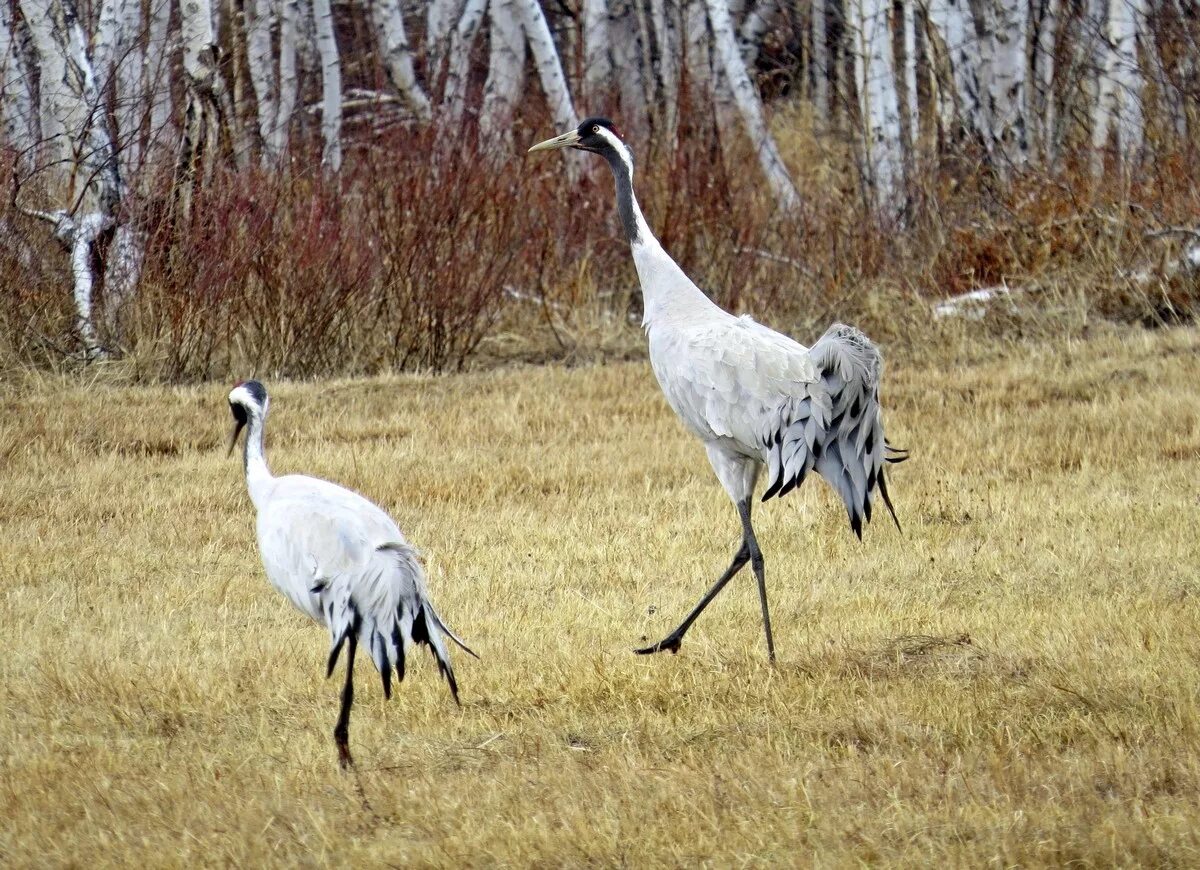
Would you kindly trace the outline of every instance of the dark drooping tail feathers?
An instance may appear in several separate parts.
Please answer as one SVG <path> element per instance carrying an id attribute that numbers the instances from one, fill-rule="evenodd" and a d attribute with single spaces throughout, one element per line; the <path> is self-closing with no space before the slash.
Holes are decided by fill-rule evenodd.
<path id="1" fill-rule="evenodd" d="M 861 539 L 864 519 L 869 522 L 872 514 L 871 496 L 877 488 L 899 530 L 899 523 L 885 484 L 884 462 L 899 462 L 908 457 L 905 451 L 893 450 L 885 440 L 877 390 L 883 361 L 875 345 L 855 328 L 835 323 L 810 351 L 820 377 L 805 396 L 789 398 L 779 409 L 764 434 L 764 458 L 769 468 L 769 483 L 762 500 L 785 495 L 801 483 L 813 468 L 833 486 L 844 501 L 854 533 Z"/>
<path id="2" fill-rule="evenodd" d="M 328 673 L 332 672 L 344 641 L 353 630 L 370 655 L 380 673 L 385 696 L 391 698 L 393 670 L 398 683 L 404 679 L 407 652 L 417 644 L 428 645 L 455 701 L 459 703 L 458 687 L 445 641 L 447 637 L 474 658 L 479 656 L 443 623 L 429 599 L 425 588 L 423 572 L 414 549 L 404 544 L 387 544 L 377 550 L 377 555 L 385 560 L 378 583 L 386 584 L 396 579 L 383 576 L 384 572 L 400 571 L 398 601 L 394 609 L 383 608 L 382 612 L 371 613 L 379 608 L 357 606 L 353 597 L 347 596 L 345 608 L 348 612 L 340 621 L 329 620 L 329 626 L 340 625 L 340 629 L 333 630 L 334 644 L 329 658 Z"/>

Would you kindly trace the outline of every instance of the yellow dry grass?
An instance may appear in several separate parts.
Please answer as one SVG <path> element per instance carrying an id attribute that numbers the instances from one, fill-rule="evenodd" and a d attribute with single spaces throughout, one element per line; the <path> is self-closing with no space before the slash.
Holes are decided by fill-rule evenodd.
<path id="1" fill-rule="evenodd" d="M 891 364 L 885 385 L 891 437 L 915 455 L 892 476 L 904 535 L 877 519 L 860 546 L 823 483 L 758 510 L 781 662 L 767 666 L 752 581 L 744 574 L 696 625 L 679 655 L 638 658 L 629 649 L 668 630 L 726 564 L 738 540 L 737 520 L 696 445 L 668 412 L 644 363 L 569 370 L 525 369 L 456 377 L 275 384 L 267 447 L 275 471 L 317 473 L 358 489 L 387 507 L 428 558 L 433 596 L 444 616 L 484 657 L 457 657 L 464 704 L 457 710 L 424 654 L 389 704 L 362 658 L 352 734 L 360 776 L 339 773 L 330 736 L 339 684 L 321 679 L 328 639 L 267 586 L 258 561 L 239 461 L 225 458 L 226 387 L 136 388 L 27 377 L 0 392 L 0 618 L 5 638 L 0 670 L 0 859 L 6 866 L 131 865 L 657 866 L 728 865 L 1197 865 L 1200 861 L 1200 542 L 1200 365 L 1196 332 L 1172 330 L 978 355 L 978 362 Z"/>

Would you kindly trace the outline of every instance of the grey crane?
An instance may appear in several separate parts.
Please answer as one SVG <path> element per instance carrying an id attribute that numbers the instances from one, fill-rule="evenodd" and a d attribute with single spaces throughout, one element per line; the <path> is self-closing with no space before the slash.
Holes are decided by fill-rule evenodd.
<path id="1" fill-rule="evenodd" d="M 380 674 L 385 696 L 391 698 L 393 670 L 398 681 L 404 679 L 406 658 L 416 644 L 428 644 L 455 702 L 459 703 L 458 688 L 447 647 L 447 637 L 472 656 L 478 657 L 444 624 L 430 601 L 418 553 L 406 540 L 394 521 L 380 508 L 357 493 L 324 480 L 302 475 L 273 476 L 264 454 L 264 425 L 270 404 L 262 383 L 252 380 L 238 384 L 227 397 L 235 423 L 229 446 L 230 454 L 241 431 L 245 427 L 244 466 L 249 494 L 257 512 L 256 541 L 270 583 L 303 613 L 329 629 L 332 638 L 326 676 L 331 676 L 344 645 L 348 647 L 345 680 L 334 738 L 342 768 L 354 766 L 349 747 L 349 718 L 354 695 L 353 670 L 358 643 L 363 642 Z"/>
<path id="2" fill-rule="evenodd" d="M 775 658 L 762 554 L 751 521 L 751 499 L 762 468 L 767 467 L 768 483 L 762 500 L 790 493 L 813 469 L 833 486 L 845 504 L 853 531 L 861 538 L 863 521 L 871 519 L 872 495 L 878 491 L 899 529 L 886 484 L 884 462 L 901 462 L 908 454 L 887 444 L 878 396 L 882 359 L 877 347 L 856 328 L 834 323 L 811 349 L 746 317 L 733 316 L 711 301 L 667 254 L 649 228 L 633 193 L 633 157 L 610 120 L 593 116 L 566 133 L 534 145 L 529 152 L 570 148 L 598 154 L 607 161 L 615 178 L 617 207 L 641 285 L 651 366 L 668 403 L 688 429 L 702 441 L 714 471 L 739 513 L 743 539 L 730 565 L 681 623 L 660 642 L 635 651 L 640 654 L 678 650 L 688 629 L 718 593 L 749 562 L 756 578 L 769 660 Z"/>

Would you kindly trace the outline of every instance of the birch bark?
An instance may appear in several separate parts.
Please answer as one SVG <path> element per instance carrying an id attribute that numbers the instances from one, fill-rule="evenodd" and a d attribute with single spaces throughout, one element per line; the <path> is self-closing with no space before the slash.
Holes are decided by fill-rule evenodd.
<path id="1" fill-rule="evenodd" d="M 0 4 L 0 116 L 2 120 L 3 142 L 21 153 L 33 147 L 39 138 L 39 134 L 32 90 L 32 81 L 11 7 L 6 1 Z"/>
<path id="2" fill-rule="evenodd" d="M 786 210 L 794 210 L 799 204 L 799 197 L 766 124 L 758 92 L 750 81 L 733 28 L 725 0 L 705 0 L 716 53 L 746 131 L 755 150 L 764 174 L 778 206 Z"/>
<path id="3" fill-rule="evenodd" d="M 1145 11 L 1144 0 L 1109 0 L 1105 36 L 1099 43 L 1103 62 L 1100 68 L 1098 95 L 1094 108 L 1092 166 L 1094 174 L 1099 175 L 1103 168 L 1103 150 L 1113 135 L 1116 139 L 1116 155 L 1122 167 L 1127 168 L 1137 159 L 1144 140 L 1144 120 L 1142 106 L 1143 77 L 1138 60 L 1137 41 L 1144 29 Z"/>
<path id="4" fill-rule="evenodd" d="M 915 14 L 915 5 L 918 0 L 902 0 L 902 42 L 904 51 L 903 64 L 904 99 L 906 128 L 906 139 L 907 151 L 910 157 L 916 157 L 920 123 L 917 84 L 917 60 Z"/>
<path id="5" fill-rule="evenodd" d="M 255 98 L 263 161 L 268 165 L 277 162 L 280 153 L 275 148 L 276 142 L 275 131 L 278 122 L 276 70 L 271 36 L 276 16 L 270 0 L 247 0 L 244 9 L 247 55 L 251 83 Z"/>
<path id="6" fill-rule="evenodd" d="M 1044 0 L 1040 22 L 1036 34 L 1033 64 L 1035 74 L 1036 88 L 1030 91 L 1036 97 L 1031 100 L 1030 119 L 1037 118 L 1037 130 L 1042 158 L 1047 165 L 1052 165 L 1056 158 L 1056 98 L 1054 90 L 1055 66 L 1055 54 L 1062 11 L 1062 0 Z"/>
<path id="7" fill-rule="evenodd" d="M 181 0 L 180 11 L 182 38 L 182 60 L 187 96 L 184 127 L 176 173 L 176 199 L 181 212 L 185 217 L 190 211 L 195 184 L 204 182 L 211 174 L 217 154 L 221 120 L 220 77 L 216 63 L 217 55 L 212 11 L 209 0 Z"/>
<path id="8" fill-rule="evenodd" d="M 392 84 L 417 118 L 424 123 L 432 118 L 432 110 L 429 98 L 417 79 L 411 50 L 408 41 L 403 18 L 403 11 L 400 0 L 369 0 L 382 58 Z"/>
<path id="9" fill-rule="evenodd" d="M 817 116 L 827 124 L 830 119 L 830 80 L 833 72 L 830 62 L 826 16 L 827 0 L 811 0 L 811 64 L 813 72 L 813 98 Z"/>
<path id="10" fill-rule="evenodd" d="M 450 42 L 448 53 L 446 79 L 442 102 L 445 126 L 455 127 L 460 124 L 465 111 L 466 93 L 470 68 L 470 55 L 489 0 L 466 0 L 465 4 Z"/>
<path id="11" fill-rule="evenodd" d="M 147 133 L 147 155 L 156 160 L 171 146 L 168 135 L 173 111 L 173 103 L 171 85 L 171 47 L 169 43 L 171 0 L 149 0 L 149 10 L 144 71 L 144 87 L 149 99 L 149 129 Z"/>
<path id="12" fill-rule="evenodd" d="M 490 0 L 489 11 L 490 44 L 488 73 L 480 115 L 480 136 L 482 149 L 498 157 L 512 153 L 511 123 L 513 112 L 523 89 L 526 56 L 525 38 L 511 0 Z"/>
<path id="13" fill-rule="evenodd" d="M 464 7 L 464 0 L 429 0 L 426 10 L 426 30 L 425 39 L 426 75 L 431 91 L 436 93 L 436 84 L 442 76 L 442 67 L 445 61 L 457 23 L 461 21 Z"/>
<path id="14" fill-rule="evenodd" d="M 577 122 L 575 110 L 559 57 L 549 27 L 538 0 L 513 0 L 514 9 L 519 18 L 527 40 L 531 56 L 556 125 L 560 129 L 567 129 Z"/>
<path id="15" fill-rule="evenodd" d="M 313 15 L 318 53 L 320 60 L 322 76 L 322 131 L 323 145 L 322 164 L 335 173 L 340 170 L 342 159 L 341 133 L 342 115 L 341 62 L 335 36 L 331 0 L 313 0 Z"/>
<path id="16" fill-rule="evenodd" d="M 1002 169 L 1025 164 L 1028 154 L 1028 126 L 1025 114 L 1028 67 L 1027 56 L 1029 13 L 1026 0 L 980 0 L 976 14 L 976 28 L 981 33 L 980 44 L 982 81 L 988 115 L 989 146 L 993 153 L 1004 158 L 997 166 Z"/>
<path id="17" fill-rule="evenodd" d="M 889 19 L 890 3 L 885 0 L 854 0 L 852 8 L 857 39 L 855 50 L 855 75 L 863 134 L 864 178 L 874 191 L 874 205 L 895 216 L 902 203 L 902 185 L 903 149 Z"/>
<path id="18" fill-rule="evenodd" d="M 612 72 L 612 66 L 610 56 L 609 13 L 607 0 L 582 0 L 582 23 L 584 64 L 583 77 L 583 96 L 590 104 L 595 104 L 608 89 Z"/>
<path id="19" fill-rule="evenodd" d="M 299 77 L 297 63 L 297 45 L 300 29 L 300 12 L 298 0 L 282 0 L 280 10 L 278 88 L 278 98 L 275 121 L 271 132 L 273 154 L 283 156 L 288 148 L 290 127 L 299 88 Z"/>

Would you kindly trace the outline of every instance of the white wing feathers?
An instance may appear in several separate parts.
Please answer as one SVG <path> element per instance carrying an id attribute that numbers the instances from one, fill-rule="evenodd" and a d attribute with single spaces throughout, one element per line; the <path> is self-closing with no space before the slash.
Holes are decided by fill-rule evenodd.
<path id="1" fill-rule="evenodd" d="M 419 557 L 387 514 L 359 494 L 313 477 L 291 476 L 280 478 L 258 515 L 258 540 L 269 581 L 300 610 L 330 629 L 331 645 L 328 669 L 331 674 L 343 644 L 353 632 L 379 668 L 386 696 L 390 696 L 392 670 L 403 680 L 406 655 L 416 643 L 428 644 L 457 702 L 457 687 L 444 638 L 448 637 L 474 656 L 461 640 L 446 628 L 430 602 Z"/>

